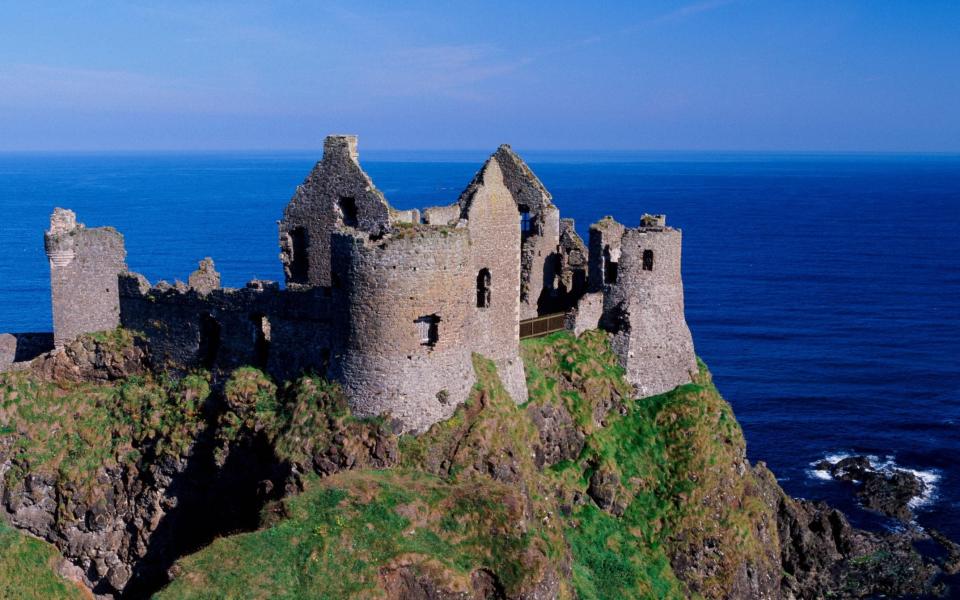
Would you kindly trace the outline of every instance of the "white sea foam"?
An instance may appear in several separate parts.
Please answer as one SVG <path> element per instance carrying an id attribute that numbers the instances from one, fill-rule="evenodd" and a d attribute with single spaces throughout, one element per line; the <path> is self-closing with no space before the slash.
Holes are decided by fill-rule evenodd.
<path id="1" fill-rule="evenodd" d="M 926 485 L 921 495 L 915 497 L 908 502 L 908 506 L 914 510 L 928 506 L 937 500 L 938 483 L 942 475 L 936 470 L 921 470 L 904 467 L 897 464 L 893 455 L 886 455 L 882 461 L 877 455 L 865 455 L 874 470 L 889 474 L 896 470 L 908 472 L 916 476 Z M 817 469 L 816 465 L 825 460 L 833 464 L 856 454 L 842 451 L 827 454 L 822 458 L 809 464 L 812 468 L 806 471 L 811 478 L 829 482 L 833 477 L 828 471 Z"/>
<path id="2" fill-rule="evenodd" d="M 832 464 L 854 455 L 846 452 L 836 452 L 838 453 L 827 454 L 822 458 L 809 463 L 811 468 L 805 471 L 809 477 L 823 481 L 831 481 L 833 478 L 829 471 L 816 468 L 818 464 L 825 460 Z"/>

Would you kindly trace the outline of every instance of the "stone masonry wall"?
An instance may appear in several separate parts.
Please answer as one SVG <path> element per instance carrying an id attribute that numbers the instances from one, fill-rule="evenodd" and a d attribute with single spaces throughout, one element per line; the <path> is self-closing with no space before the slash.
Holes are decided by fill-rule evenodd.
<path id="1" fill-rule="evenodd" d="M 619 264 L 621 241 L 625 228 L 611 217 L 607 216 L 591 226 L 589 232 L 589 248 L 588 287 L 591 292 L 602 291 L 608 276 L 613 277 L 611 268 L 618 268 Z M 610 262 L 616 263 L 616 267 L 611 267 Z"/>
<path id="2" fill-rule="evenodd" d="M 496 362 L 502 378 L 512 398 L 519 403 L 526 401 L 527 393 L 522 361 L 519 356 L 520 278 L 520 240 L 519 213 L 510 192 L 504 185 L 503 174 L 497 161 L 489 159 L 476 177 L 477 185 L 471 187 L 470 196 L 463 199 L 464 212 L 470 237 L 470 251 L 474 284 L 473 332 L 469 340 L 472 350 Z M 485 274 L 489 274 L 489 290 L 485 289 Z"/>
<path id="3" fill-rule="evenodd" d="M 50 266 L 54 333 L 54 345 L 61 347 L 81 334 L 115 329 L 119 324 L 118 274 L 126 270 L 124 241 L 122 235 L 112 228 L 87 228 L 76 221 L 76 216 L 72 211 L 56 208 L 52 216 L 50 228 L 45 235 L 45 247 Z"/>
<path id="4" fill-rule="evenodd" d="M 359 165 L 356 136 L 328 136 L 325 141 L 323 157 L 296 192 L 284 211 L 283 219 L 279 222 L 279 235 L 282 261 L 288 286 L 330 286 L 330 236 L 335 229 L 345 225 L 376 235 L 384 233 L 389 227 L 391 220 L 390 209 L 384 197 Z M 412 215 L 397 214 L 398 220 L 408 220 Z"/>
<path id="5" fill-rule="evenodd" d="M 475 275 L 471 259 L 469 234 L 465 228 L 420 226 L 399 228 L 396 233 L 376 241 L 350 232 L 335 233 L 332 239 L 333 270 L 342 275 L 343 288 L 334 290 L 334 296 L 346 314 L 336 320 L 339 329 L 334 335 L 344 342 L 342 350 L 334 354 L 331 376 L 343 385 L 354 415 L 371 416 L 388 413 L 401 420 L 404 430 L 424 430 L 432 424 L 451 416 L 457 405 L 465 401 L 474 382 L 470 339 L 475 308 Z"/>
<path id="6" fill-rule="evenodd" d="M 684 317 L 684 304 L 681 274 L 681 231 L 664 226 L 625 229 L 620 242 L 616 282 L 604 284 L 604 302 L 601 326 L 611 333 L 613 348 L 627 372 L 627 378 L 642 397 L 658 394 L 690 381 L 697 368 L 692 338 Z M 591 253 L 591 264 L 599 261 Z M 609 226 L 603 230 L 609 232 L 617 228 Z M 595 239 L 591 229 L 591 243 Z"/>
<path id="7" fill-rule="evenodd" d="M 526 164 L 508 145 L 502 145 L 493 155 L 501 169 L 504 184 L 510 191 L 519 211 L 529 213 L 529 231 L 522 235 L 521 259 L 521 319 L 534 318 L 541 314 L 538 306 L 543 290 L 552 286 L 558 267 L 557 252 L 560 234 L 560 222 L 559 211 L 552 203 L 552 196 Z"/>
<path id="8" fill-rule="evenodd" d="M 306 371 L 326 375 L 332 351 L 331 319 L 332 301 L 326 289 L 280 290 L 276 283 L 253 281 L 244 289 L 213 289 L 170 285 L 162 282 L 153 288 L 141 275 L 128 273 L 121 276 L 121 310 L 123 326 L 144 333 L 149 341 L 151 360 L 155 367 L 176 370 L 206 368 L 218 375 L 248 364 L 263 369 L 279 381 L 296 377 Z M 203 282 L 211 278 L 212 262 L 206 259 L 190 281 Z"/>

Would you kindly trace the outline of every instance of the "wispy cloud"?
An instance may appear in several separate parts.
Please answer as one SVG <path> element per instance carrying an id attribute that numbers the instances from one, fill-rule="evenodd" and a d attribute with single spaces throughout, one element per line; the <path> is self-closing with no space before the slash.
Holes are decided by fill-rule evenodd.
<path id="1" fill-rule="evenodd" d="M 410 96 L 435 94 L 474 100 L 480 99 L 483 95 L 470 88 L 485 81 L 516 72 L 531 61 L 523 57 L 507 59 L 497 47 L 486 45 L 434 45 L 399 50 L 383 57 L 383 61 L 365 72 L 363 76 L 377 92 L 397 96 Z"/>
<path id="2" fill-rule="evenodd" d="M 706 0 L 689 4 L 663 14 L 650 20 L 650 23 L 662 23 L 681 20 L 704 13 L 732 4 L 738 0 Z"/>
<path id="3" fill-rule="evenodd" d="M 560 52 L 602 43 L 616 37 L 621 37 L 655 29 L 658 26 L 670 23 L 682 21 L 735 3 L 740 0 L 705 0 L 681 6 L 673 10 L 640 21 L 623 27 L 586 36 L 537 55 L 537 59 Z"/>
<path id="4" fill-rule="evenodd" d="M 0 67 L 0 88 L 4 89 L 4 94 L 0 95 L 0 107 L 37 110 L 60 109 L 79 111 L 121 111 L 154 112 L 158 111 L 240 113 L 250 110 L 258 97 L 253 89 L 248 94 L 238 93 L 236 89 L 219 88 L 190 80 L 160 77 L 122 70 L 91 69 L 38 64 L 16 64 Z"/>

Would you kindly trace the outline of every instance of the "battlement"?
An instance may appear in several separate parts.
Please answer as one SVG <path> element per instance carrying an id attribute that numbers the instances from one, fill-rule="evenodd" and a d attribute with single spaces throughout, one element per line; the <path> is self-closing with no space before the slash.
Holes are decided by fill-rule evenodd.
<path id="1" fill-rule="evenodd" d="M 645 214 L 634 229 L 607 217 L 591 225 L 588 245 L 578 236 L 573 221 L 563 218 L 540 180 L 509 145 L 502 145 L 483 164 L 461 194 L 450 204 L 410 210 L 395 210 L 360 166 L 356 135 L 327 136 L 322 158 L 295 192 L 277 225 L 286 285 L 256 279 L 240 289 L 223 288 L 212 258 L 204 258 L 185 281 L 151 283 L 142 275 L 126 271 L 122 235 L 109 228 L 86 229 L 69 210 L 55 209 L 44 241 L 51 268 L 55 342 L 60 345 L 82 333 L 124 326 L 144 333 L 154 368 L 176 372 L 204 368 L 217 379 L 242 365 L 254 365 L 281 381 L 311 371 L 341 383 L 355 415 L 391 415 L 407 430 L 422 430 L 449 416 L 466 399 L 474 383 L 471 355 L 476 352 L 494 361 L 505 387 L 516 402 L 525 402 L 527 391 L 519 347 L 520 320 L 565 312 L 567 327 L 577 333 L 598 327 L 606 330 L 629 379 L 641 394 L 659 393 L 689 380 L 696 367 L 690 335 L 684 319 L 680 267 L 681 231 L 666 226 L 666 216 Z M 0 369 L 9 366 L 28 341 L 0 336 Z"/>

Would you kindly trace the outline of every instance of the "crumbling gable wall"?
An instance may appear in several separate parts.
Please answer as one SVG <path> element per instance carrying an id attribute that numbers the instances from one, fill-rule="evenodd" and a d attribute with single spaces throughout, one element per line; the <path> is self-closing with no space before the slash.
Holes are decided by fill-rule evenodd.
<path id="1" fill-rule="evenodd" d="M 543 289 L 538 304 L 539 312 L 544 314 L 566 312 L 575 307 L 582 296 L 587 292 L 588 258 L 588 249 L 576 231 L 573 219 L 560 219 L 560 242 L 554 258 L 555 264 L 552 270 L 554 276 L 550 286 Z"/>
<path id="2" fill-rule="evenodd" d="M 560 242 L 560 222 L 559 211 L 553 204 L 551 195 L 522 159 L 507 145 L 501 145 L 493 156 L 501 169 L 504 185 L 510 190 L 521 216 L 521 284 L 520 295 L 522 319 L 533 318 L 548 311 L 540 308 L 541 297 L 552 289 L 559 271 L 558 247 Z"/>
<path id="3" fill-rule="evenodd" d="M 77 223 L 75 212 L 57 207 L 51 217 L 50 228 L 45 234 L 45 250 L 49 258 L 55 346 L 59 348 L 81 334 L 114 329 L 119 325 L 120 313 L 118 289 L 118 275 L 126 270 L 123 236 L 110 227 L 88 229 L 81 223 Z"/>
<path id="4" fill-rule="evenodd" d="M 642 397 L 665 392 L 690 381 L 697 368 L 692 338 L 684 317 L 684 303 L 681 273 L 681 231 L 666 226 L 663 216 L 644 217 L 641 227 L 625 228 L 611 219 L 605 219 L 591 228 L 591 284 L 594 273 L 603 270 L 604 263 L 615 247 L 617 263 L 615 281 L 607 273 L 602 288 L 604 296 L 601 327 L 611 333 L 613 348 L 627 372 L 627 378 Z M 622 232 L 619 241 L 614 237 L 618 231 Z"/>
<path id="5" fill-rule="evenodd" d="M 391 224 L 391 211 L 383 195 L 359 165 L 356 136 L 328 136 L 325 140 L 323 157 L 303 183 L 298 187 L 279 224 L 280 255 L 288 287 L 330 286 L 330 236 L 334 230 L 345 226 L 376 235 L 385 233 Z M 398 220 L 409 220 L 409 214 Z"/>
<path id="6" fill-rule="evenodd" d="M 496 362 L 501 378 L 512 398 L 519 403 L 526 402 L 527 394 L 523 365 L 519 355 L 520 286 L 520 216 L 510 191 L 504 184 L 503 173 L 497 161 L 492 157 L 483 166 L 460 200 L 470 236 L 470 255 L 474 280 L 472 335 L 470 341 L 473 350 Z"/>
<path id="7" fill-rule="evenodd" d="M 472 292 L 475 282 L 468 231 L 464 228 L 421 226 L 398 227 L 395 232 L 375 240 L 356 232 L 337 232 L 332 239 L 333 270 L 342 275 L 342 288 L 333 290 L 336 303 L 347 313 L 336 319 L 338 329 L 334 336 L 343 341 L 342 350 L 334 355 L 331 376 L 342 384 L 354 414 L 362 417 L 389 414 L 400 420 L 404 429 L 420 431 L 452 415 L 457 405 L 466 400 L 474 381 L 471 357 L 474 309 Z"/>

